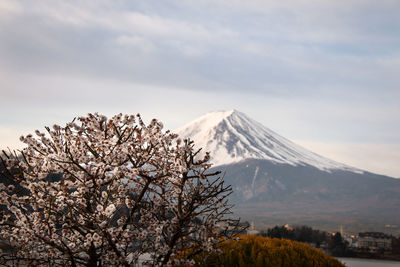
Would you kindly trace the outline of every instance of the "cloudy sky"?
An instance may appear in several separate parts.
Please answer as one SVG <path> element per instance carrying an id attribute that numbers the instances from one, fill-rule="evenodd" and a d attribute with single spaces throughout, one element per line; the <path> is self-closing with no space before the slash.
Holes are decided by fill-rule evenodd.
<path id="1" fill-rule="evenodd" d="M 53 0 L 33 1 L 0 0 L 0 147 L 20 148 L 18 136 L 55 123 L 62 124 L 77 116 L 96 111 L 108 115 L 119 113 L 141 113 L 146 121 L 157 117 L 170 129 L 175 129 L 208 111 L 235 108 L 284 136 L 316 152 L 341 162 L 377 173 L 400 177 L 400 2 L 396 0 L 357 0 L 339 1 L 295 0 L 291 1 L 241 0 L 121 1 L 57 1 Z"/>

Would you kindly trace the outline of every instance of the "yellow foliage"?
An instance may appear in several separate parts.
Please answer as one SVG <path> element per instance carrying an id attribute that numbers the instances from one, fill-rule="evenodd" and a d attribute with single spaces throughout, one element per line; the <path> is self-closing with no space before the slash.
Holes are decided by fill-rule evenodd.
<path id="1" fill-rule="evenodd" d="M 240 236 L 238 241 L 234 240 L 225 241 L 220 244 L 219 249 L 223 252 L 220 254 L 207 255 L 205 252 L 194 257 L 197 266 L 233 266 L 278 267 L 312 267 L 316 266 L 333 267 L 344 267 L 344 265 L 334 258 L 325 254 L 320 250 L 311 247 L 304 243 L 282 239 L 271 238 L 258 236 L 247 236 Z"/>

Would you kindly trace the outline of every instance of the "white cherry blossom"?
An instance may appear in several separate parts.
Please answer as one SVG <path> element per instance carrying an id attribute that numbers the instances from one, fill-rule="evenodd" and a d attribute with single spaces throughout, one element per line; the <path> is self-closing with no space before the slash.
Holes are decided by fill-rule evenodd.
<path id="1" fill-rule="evenodd" d="M 221 225 L 229 226 L 233 221 L 224 217 L 231 212 L 226 199 L 232 189 L 224 184 L 219 172 L 210 170 L 209 153 L 202 159 L 190 140 L 180 140 L 175 134 L 163 130 L 163 124 L 153 119 L 147 126 L 138 115 L 117 115 L 111 118 L 95 113 L 73 120 L 64 127 L 55 125 L 51 128 L 46 127 L 46 132 L 35 131 L 35 135 L 26 135 L 19 139 L 28 146 L 18 154 L 4 152 L 0 162 L 5 168 L 1 174 L 0 193 L 0 204 L 5 207 L 0 214 L 0 235 L 14 250 L 0 251 L 0 261 L 22 263 L 31 266 L 134 266 L 143 255 L 150 255 L 147 264 L 151 266 L 171 265 L 175 261 L 190 262 L 190 257 L 178 260 L 174 255 L 189 249 L 195 253 L 199 251 L 214 251 L 216 244 L 229 235 Z"/>

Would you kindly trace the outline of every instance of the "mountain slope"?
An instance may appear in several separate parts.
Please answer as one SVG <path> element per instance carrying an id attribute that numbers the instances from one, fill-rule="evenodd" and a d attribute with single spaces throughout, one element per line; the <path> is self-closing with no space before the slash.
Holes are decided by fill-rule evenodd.
<path id="1" fill-rule="evenodd" d="M 326 230 L 337 230 L 338 225 L 343 225 L 348 231 L 387 231 L 386 225 L 400 225 L 400 216 L 398 212 L 400 205 L 400 180 L 359 170 L 331 160 L 307 150 L 295 144 L 248 117 L 244 114 L 235 110 L 208 113 L 175 131 L 182 137 L 188 137 L 195 141 L 198 148 L 202 147 L 204 151 L 210 151 L 214 168 L 225 172 L 225 183 L 232 185 L 233 193 L 230 197 L 231 202 L 235 205 L 234 210 L 235 214 L 245 219 L 254 221 L 265 226 L 272 226 L 278 224 L 306 224 L 322 228 Z M 400 233 L 400 227 L 390 229 Z"/>
<path id="2" fill-rule="evenodd" d="M 300 165 L 309 165 L 327 171 L 336 169 L 357 172 L 362 171 L 334 161 L 321 156 L 297 145 L 257 122 L 249 118 L 245 114 L 235 110 L 229 111 L 220 111 L 208 113 L 190 123 L 175 131 L 182 137 L 188 137 L 195 141 L 196 146 L 203 149 L 203 151 L 211 151 L 212 161 L 216 167 L 218 165 L 224 165 L 239 162 L 245 159 L 263 159 L 282 164 L 287 164 L 295 166 Z"/>
<path id="3" fill-rule="evenodd" d="M 230 200 L 235 206 L 235 213 L 250 220 L 257 218 L 265 220 L 280 220 L 282 224 L 291 223 L 313 224 L 318 223 L 324 226 L 330 225 L 335 229 L 340 224 L 355 228 L 360 227 L 366 230 L 375 231 L 379 228 L 385 230 L 385 225 L 400 225 L 400 215 L 397 210 L 400 205 L 400 180 L 367 172 L 357 173 L 341 170 L 323 171 L 311 166 L 294 166 L 286 164 L 276 164 L 266 160 L 249 159 L 236 163 L 214 167 L 225 172 L 224 182 L 231 185 L 234 192 Z"/>

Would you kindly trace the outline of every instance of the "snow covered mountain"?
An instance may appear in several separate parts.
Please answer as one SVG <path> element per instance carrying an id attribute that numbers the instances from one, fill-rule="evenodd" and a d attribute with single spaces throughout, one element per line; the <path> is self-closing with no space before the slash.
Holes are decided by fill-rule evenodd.
<path id="1" fill-rule="evenodd" d="M 309 165 L 325 171 L 336 170 L 344 170 L 354 172 L 362 172 L 362 171 L 331 160 L 310 151 L 296 144 L 281 136 L 259 123 L 246 116 L 245 114 L 236 110 L 231 110 L 227 111 L 217 111 L 208 113 L 195 120 L 175 131 L 180 136 L 194 140 L 196 147 L 203 148 L 203 151 L 210 151 L 214 166 L 236 163 L 246 159 L 264 159 L 272 162 L 291 165 L 295 166 L 300 165 Z"/>
<path id="2" fill-rule="evenodd" d="M 182 137 L 194 140 L 197 147 L 210 152 L 215 169 L 223 171 L 226 184 L 232 185 L 233 193 L 230 197 L 231 203 L 235 205 L 234 211 L 236 215 L 248 220 L 255 220 L 257 224 L 263 224 L 267 226 L 273 226 L 277 224 L 304 224 L 322 227 L 326 229 L 335 230 L 338 225 L 342 225 L 353 231 L 386 231 L 385 225 L 400 225 L 400 217 L 397 210 L 400 205 L 400 180 L 359 170 L 331 160 L 310 151 L 288 140 L 236 110 L 211 112 L 174 131 Z"/>

